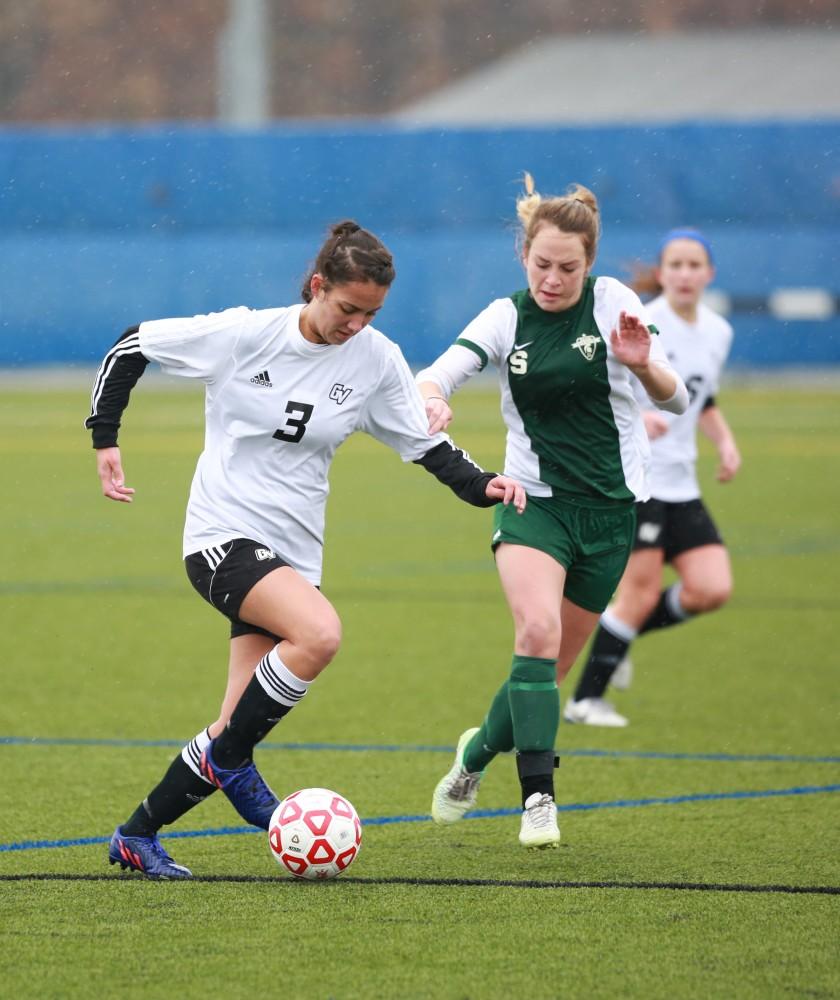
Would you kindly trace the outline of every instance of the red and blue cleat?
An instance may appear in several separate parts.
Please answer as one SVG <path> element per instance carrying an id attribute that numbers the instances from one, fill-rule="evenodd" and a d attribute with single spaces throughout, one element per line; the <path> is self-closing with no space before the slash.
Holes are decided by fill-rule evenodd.
<path id="1" fill-rule="evenodd" d="M 267 831 L 273 814 L 280 801 L 261 776 L 254 763 L 250 761 L 235 769 L 221 769 L 212 760 L 212 741 L 203 752 L 200 759 L 200 769 L 204 778 L 222 790 L 242 818 L 252 825 Z"/>
<path id="2" fill-rule="evenodd" d="M 111 839 L 109 849 L 109 864 L 119 864 L 123 870 L 127 869 L 138 871 L 152 879 L 191 879 L 193 873 L 187 868 L 175 863 L 162 846 L 157 836 L 125 836 L 118 825 Z"/>

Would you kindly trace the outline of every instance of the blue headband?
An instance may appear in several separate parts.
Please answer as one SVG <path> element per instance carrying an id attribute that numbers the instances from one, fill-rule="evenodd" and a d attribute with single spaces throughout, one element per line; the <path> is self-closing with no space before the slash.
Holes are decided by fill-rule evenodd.
<path id="1" fill-rule="evenodd" d="M 710 264 L 714 261 L 711 245 L 707 238 L 697 230 L 692 228 L 676 228 L 669 231 L 660 242 L 658 256 L 661 259 L 662 254 L 667 245 L 673 241 L 679 239 L 689 239 L 697 242 L 704 247 L 707 253 Z"/>

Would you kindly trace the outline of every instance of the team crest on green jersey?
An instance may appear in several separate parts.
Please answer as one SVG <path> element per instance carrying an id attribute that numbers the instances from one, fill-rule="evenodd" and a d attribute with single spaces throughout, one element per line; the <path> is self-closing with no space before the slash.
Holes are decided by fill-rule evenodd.
<path id="1" fill-rule="evenodd" d="M 601 338 L 592 334 L 582 334 L 572 343 L 572 347 L 578 349 L 587 361 L 591 361 L 595 354 L 599 342 Z"/>

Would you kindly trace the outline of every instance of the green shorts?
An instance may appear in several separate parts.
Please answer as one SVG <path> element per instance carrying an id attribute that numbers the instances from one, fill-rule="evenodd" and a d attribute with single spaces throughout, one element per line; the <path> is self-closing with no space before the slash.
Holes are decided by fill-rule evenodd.
<path id="1" fill-rule="evenodd" d="M 529 497 L 524 514 L 518 515 L 513 506 L 496 505 L 494 513 L 493 550 L 501 543 L 527 546 L 544 552 L 556 559 L 567 571 L 564 596 L 584 609 L 599 613 L 606 608 L 621 578 L 631 551 L 635 534 L 636 513 L 634 505 L 601 507 L 585 506 L 556 498 Z"/>

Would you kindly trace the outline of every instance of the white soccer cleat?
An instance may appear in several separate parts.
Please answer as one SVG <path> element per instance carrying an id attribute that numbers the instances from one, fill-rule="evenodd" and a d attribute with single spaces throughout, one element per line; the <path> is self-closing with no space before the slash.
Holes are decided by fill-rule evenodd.
<path id="1" fill-rule="evenodd" d="M 519 842 L 523 847 L 540 849 L 551 848 L 557 848 L 560 841 L 560 833 L 557 821 L 557 811 L 555 801 L 547 794 L 534 793 L 525 801 L 525 808 L 522 814 Z"/>
<path id="2" fill-rule="evenodd" d="M 478 732 L 478 726 L 464 732 L 458 740 L 454 763 L 450 770 L 438 784 L 434 790 L 431 809 L 432 818 L 437 824 L 448 825 L 457 822 L 474 806 L 477 799 L 479 784 L 484 772 L 467 772 L 463 766 L 463 757 L 465 749 L 474 734 Z"/>
<path id="3" fill-rule="evenodd" d="M 571 723 L 613 728 L 626 727 L 629 720 L 617 712 L 614 706 L 609 702 L 601 698 L 584 698 L 578 701 L 570 699 L 566 702 L 563 714 L 565 720 Z"/>
<path id="4" fill-rule="evenodd" d="M 632 683 L 633 675 L 633 663 L 630 657 L 625 655 L 619 663 L 610 680 L 610 684 L 618 690 L 625 690 L 629 689 Z"/>

